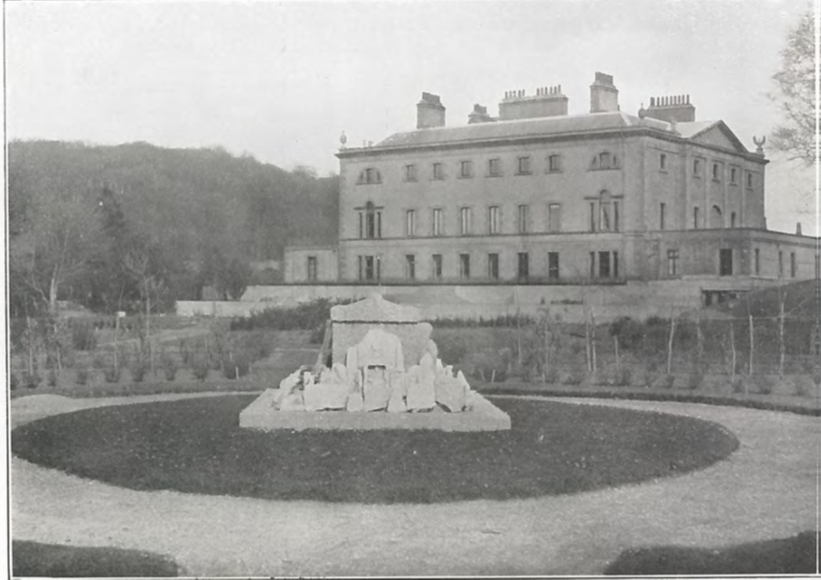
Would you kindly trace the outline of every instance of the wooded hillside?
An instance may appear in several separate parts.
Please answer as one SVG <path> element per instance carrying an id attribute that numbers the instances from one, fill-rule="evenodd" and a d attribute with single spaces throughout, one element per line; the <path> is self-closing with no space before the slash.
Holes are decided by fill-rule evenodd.
<path id="1" fill-rule="evenodd" d="M 145 143 L 105 146 L 49 141 L 12 141 L 9 145 L 9 223 L 10 285 L 13 308 L 37 309 L 52 306 L 55 299 L 71 299 L 96 309 L 121 309 L 129 299 L 140 301 L 140 287 L 149 292 L 152 284 L 162 288 L 163 300 L 198 298 L 203 285 L 213 285 L 227 297 L 234 297 L 250 279 L 250 261 L 280 259 L 285 245 L 305 243 L 334 243 L 337 237 L 337 176 L 318 178 L 310 168 L 298 168 L 290 172 L 247 156 L 236 157 L 221 149 L 165 149 Z"/>

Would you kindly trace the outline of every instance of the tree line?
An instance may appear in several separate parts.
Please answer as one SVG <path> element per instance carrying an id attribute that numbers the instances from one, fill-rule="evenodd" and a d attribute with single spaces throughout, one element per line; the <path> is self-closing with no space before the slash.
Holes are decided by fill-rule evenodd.
<path id="1" fill-rule="evenodd" d="M 55 313 L 58 300 L 70 300 L 97 312 L 161 312 L 170 309 L 176 299 L 200 299 L 203 287 L 212 286 L 224 299 L 239 299 L 248 283 L 278 282 L 277 272 L 252 273 L 251 262 L 281 259 L 285 245 L 301 243 L 334 243 L 337 236 L 337 176 L 319 177 L 310 168 L 299 167 L 290 172 L 247 156 L 235 156 L 220 148 L 166 149 L 144 143 L 104 146 L 70 142 L 34 140 L 10 142 L 8 150 L 9 304 L 12 318 Z"/>

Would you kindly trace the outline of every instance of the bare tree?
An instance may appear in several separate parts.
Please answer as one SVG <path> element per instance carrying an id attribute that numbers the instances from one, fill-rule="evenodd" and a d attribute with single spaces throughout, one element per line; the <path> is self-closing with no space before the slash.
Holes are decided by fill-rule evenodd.
<path id="1" fill-rule="evenodd" d="M 73 190 L 64 191 L 56 185 L 33 192 L 26 205 L 27 210 L 15 226 L 18 232 L 10 242 L 9 248 L 10 274 L 23 284 L 50 314 L 56 314 L 58 298 L 62 287 L 85 274 L 97 251 L 98 224 L 93 213 L 93 207 L 83 191 Z"/>
<path id="2" fill-rule="evenodd" d="M 152 309 L 152 298 L 155 298 L 154 305 L 158 301 L 159 295 L 163 288 L 163 283 L 152 273 L 150 256 L 147 251 L 139 249 L 130 251 L 125 255 L 124 266 L 127 272 L 139 283 L 140 293 L 144 306 L 145 345 L 149 355 L 151 374 L 155 374 L 154 352 L 151 341 L 150 326 L 150 321 Z"/>
<path id="3" fill-rule="evenodd" d="M 795 27 L 791 29 L 788 35 L 786 45 L 781 53 L 781 68 L 773 77 L 779 91 L 769 97 L 780 106 L 783 116 L 783 123 L 776 128 L 772 135 L 773 146 L 778 150 L 787 152 L 791 159 L 799 159 L 808 165 L 812 164 L 815 158 L 815 123 L 816 119 L 815 98 L 815 79 L 817 72 L 814 60 L 815 50 L 814 21 L 811 12 L 803 14 Z"/>

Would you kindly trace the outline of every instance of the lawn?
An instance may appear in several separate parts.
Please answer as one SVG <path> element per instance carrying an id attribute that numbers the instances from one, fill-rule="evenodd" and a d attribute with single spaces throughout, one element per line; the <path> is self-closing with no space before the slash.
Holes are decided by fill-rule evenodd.
<path id="1" fill-rule="evenodd" d="M 229 395 L 222 397 L 96 408 L 48 417 L 17 428 L 12 433 L 12 451 L 24 459 L 74 474 L 138 490 L 174 490 L 192 493 L 241 496 L 280 500 L 307 499 L 335 502 L 390 503 L 431 503 L 483 498 L 498 500 L 580 492 L 678 474 L 705 467 L 728 456 L 738 447 L 738 440 L 721 426 L 694 418 L 589 405 L 497 398 L 493 401 L 511 416 L 513 428 L 510 432 L 446 433 L 433 431 L 327 432 L 255 432 L 238 428 L 238 413 L 254 399 L 248 395 Z"/>
<path id="2" fill-rule="evenodd" d="M 76 547 L 15 540 L 12 544 L 12 572 L 14 576 L 37 577 L 172 577 L 178 575 L 178 566 L 170 559 L 161 555 L 147 552 L 104 547 Z"/>
<path id="3" fill-rule="evenodd" d="M 722 549 L 711 549 L 664 546 L 625 551 L 605 569 L 605 574 L 630 576 L 643 575 L 711 575 L 812 574 L 817 573 L 817 557 L 819 546 L 819 535 L 815 532 L 806 532 L 790 538 L 769 540 L 749 543 Z"/>

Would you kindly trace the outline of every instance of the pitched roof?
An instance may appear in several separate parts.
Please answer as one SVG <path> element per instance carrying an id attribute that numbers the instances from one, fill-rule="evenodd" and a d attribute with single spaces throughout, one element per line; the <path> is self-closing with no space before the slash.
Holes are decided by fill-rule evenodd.
<path id="1" fill-rule="evenodd" d="M 620 112 L 600 113 L 547 117 L 472 124 L 463 126 L 430 128 L 393 134 L 375 146 L 379 148 L 417 146 L 528 137 L 548 136 L 622 129 L 628 127 L 648 127 L 664 131 L 670 131 L 669 123 L 648 117 L 643 119 Z"/>

